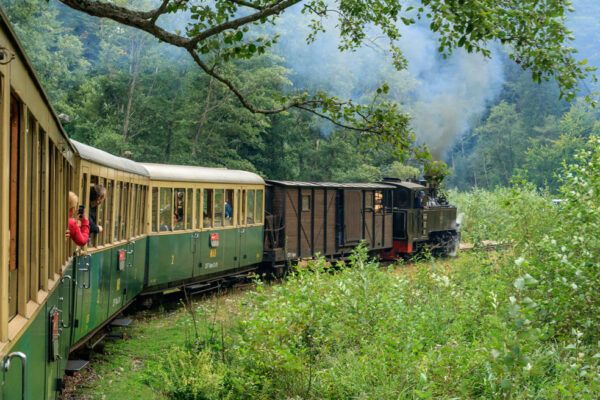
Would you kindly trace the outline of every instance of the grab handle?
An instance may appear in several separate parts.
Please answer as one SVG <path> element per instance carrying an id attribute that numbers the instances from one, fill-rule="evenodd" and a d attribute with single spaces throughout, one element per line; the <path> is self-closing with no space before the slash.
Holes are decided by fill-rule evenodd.
<path id="1" fill-rule="evenodd" d="M 21 359 L 22 379 L 22 399 L 25 400 L 27 399 L 27 357 L 24 353 L 20 352 L 14 352 L 9 354 L 3 364 L 3 368 L 5 372 L 9 371 L 11 364 L 11 359 L 14 357 L 18 357 Z"/>

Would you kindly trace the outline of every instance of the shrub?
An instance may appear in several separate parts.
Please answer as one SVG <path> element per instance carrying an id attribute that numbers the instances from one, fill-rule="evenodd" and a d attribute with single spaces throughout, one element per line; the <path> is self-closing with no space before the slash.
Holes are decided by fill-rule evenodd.
<path id="1" fill-rule="evenodd" d="M 221 365 L 216 361 L 212 359 L 212 355 L 206 351 L 199 351 L 174 346 L 166 352 L 160 362 L 149 365 L 145 374 L 146 382 L 154 386 L 167 395 L 169 399 L 180 400 L 207 400 L 220 399 L 223 390 L 224 378 Z"/>

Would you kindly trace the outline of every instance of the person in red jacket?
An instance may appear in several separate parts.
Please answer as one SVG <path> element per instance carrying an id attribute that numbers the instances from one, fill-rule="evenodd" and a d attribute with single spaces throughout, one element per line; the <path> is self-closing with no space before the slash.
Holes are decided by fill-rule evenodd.
<path id="1" fill-rule="evenodd" d="M 66 233 L 78 246 L 85 246 L 88 241 L 90 229 L 88 220 L 85 215 L 86 214 L 85 210 L 82 210 L 82 214 L 78 214 L 78 218 L 81 224 L 80 227 L 77 221 L 73 216 L 77 208 L 78 202 L 78 197 L 74 192 L 69 192 L 69 228 Z"/>

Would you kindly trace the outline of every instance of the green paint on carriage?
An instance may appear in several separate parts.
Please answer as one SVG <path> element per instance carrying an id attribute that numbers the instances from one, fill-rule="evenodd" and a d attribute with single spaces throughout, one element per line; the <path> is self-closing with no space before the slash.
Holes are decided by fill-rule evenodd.
<path id="1" fill-rule="evenodd" d="M 10 352 L 23 352 L 27 357 L 27 379 L 26 383 L 27 399 L 35 400 L 42 399 L 50 399 L 55 400 L 59 398 L 58 380 L 63 378 L 65 368 L 68 359 L 72 328 L 71 312 L 73 304 L 73 284 L 71 280 L 65 278 L 52 293 L 45 304 L 24 333 L 11 349 Z M 4 400 L 22 400 L 22 376 L 21 359 L 13 358 L 8 372 L 0 368 L 0 379 L 4 383 L 0 391 L 0 397 Z M 64 322 L 60 327 L 60 335 L 58 340 L 59 360 L 51 361 L 51 343 L 50 338 L 52 326 L 50 320 L 50 313 L 55 307 L 63 312 L 59 316 L 59 321 Z M 72 277 L 72 267 L 70 266 L 64 274 Z"/>
<path id="2" fill-rule="evenodd" d="M 144 238 L 86 256 L 78 257 L 76 262 L 77 270 L 76 306 L 75 315 L 77 321 L 72 343 L 76 343 L 133 300 L 141 291 L 143 285 L 146 263 L 146 251 L 148 239 Z M 119 259 L 121 251 L 125 257 L 121 266 Z"/>
<path id="3" fill-rule="evenodd" d="M 175 283 L 196 281 L 215 276 L 216 273 L 234 271 L 240 268 L 260 263 L 262 259 L 263 226 L 254 226 L 252 227 L 241 227 L 199 232 L 150 236 L 148 244 L 148 276 L 147 287 L 148 291 Z M 211 235 L 218 235 L 218 246 L 211 247 Z"/>

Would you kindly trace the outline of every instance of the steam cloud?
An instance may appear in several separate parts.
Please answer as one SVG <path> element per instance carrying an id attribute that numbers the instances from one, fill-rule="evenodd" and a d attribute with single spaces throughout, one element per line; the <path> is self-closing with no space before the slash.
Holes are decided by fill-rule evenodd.
<path id="1" fill-rule="evenodd" d="M 277 50 L 286 60 L 286 66 L 292 70 L 292 81 L 295 87 L 310 89 L 323 88 L 342 98 L 351 98 L 355 101 L 367 103 L 370 99 L 365 97 L 383 82 L 388 82 L 393 100 L 401 104 L 412 116 L 412 124 L 419 142 L 425 142 L 436 158 L 441 159 L 457 139 L 469 129 L 471 122 L 483 112 L 488 104 L 500 93 L 504 79 L 500 57 L 485 59 L 482 55 L 458 51 L 445 60 L 439 55 L 437 38 L 423 23 L 402 28 L 402 37 L 398 43 L 408 61 L 408 71 L 398 71 L 393 68 L 391 59 L 385 50 L 385 42 L 371 42 L 354 52 L 339 53 L 339 35 L 334 25 L 336 21 L 329 21 L 325 24 L 327 31 L 318 35 L 316 41 L 308 46 L 305 41 L 308 33 L 307 25 L 310 18 L 295 9 L 283 18 L 286 31 L 282 33 Z"/>

